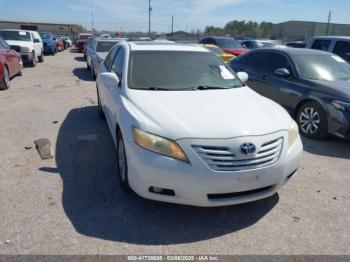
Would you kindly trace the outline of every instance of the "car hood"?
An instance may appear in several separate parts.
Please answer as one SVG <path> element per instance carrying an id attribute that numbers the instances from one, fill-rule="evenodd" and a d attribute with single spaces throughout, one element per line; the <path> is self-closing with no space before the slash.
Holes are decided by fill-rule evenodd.
<path id="1" fill-rule="evenodd" d="M 96 52 L 96 55 L 102 60 L 104 60 L 108 54 L 108 52 Z"/>
<path id="2" fill-rule="evenodd" d="M 20 41 L 10 40 L 6 40 L 7 44 L 11 46 L 16 46 L 27 47 L 31 48 L 33 47 L 33 43 L 30 41 Z"/>
<path id="3" fill-rule="evenodd" d="M 194 138 L 229 138 L 243 136 L 265 135 L 282 130 L 288 130 L 291 123 L 291 119 L 287 112 L 280 106 L 274 102 L 259 95 L 247 87 L 223 90 L 189 91 L 146 91 L 129 89 L 129 102 L 132 109 L 141 125 L 140 128 L 148 132 L 161 135 L 171 139 Z"/>
<path id="4" fill-rule="evenodd" d="M 307 80 L 314 84 L 323 86 L 323 87 L 327 88 L 329 93 L 336 96 L 340 96 L 341 98 L 345 98 L 350 99 L 350 80 L 346 81 L 333 81 L 315 80 Z"/>

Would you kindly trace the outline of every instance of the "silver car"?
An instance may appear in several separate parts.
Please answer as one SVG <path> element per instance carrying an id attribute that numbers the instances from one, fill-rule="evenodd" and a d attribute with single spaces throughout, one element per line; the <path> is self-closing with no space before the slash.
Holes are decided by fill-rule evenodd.
<path id="1" fill-rule="evenodd" d="M 88 70 L 91 70 L 92 77 L 95 79 L 99 72 L 100 63 L 105 59 L 107 55 L 114 45 L 115 45 L 121 41 L 123 41 L 123 39 L 115 38 L 116 39 L 95 38 L 91 46 L 87 51 L 87 55 L 86 60 Z"/>

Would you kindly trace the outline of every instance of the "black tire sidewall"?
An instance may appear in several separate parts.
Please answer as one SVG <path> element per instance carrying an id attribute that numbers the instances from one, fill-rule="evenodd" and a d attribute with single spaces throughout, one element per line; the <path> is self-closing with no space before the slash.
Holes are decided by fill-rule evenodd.
<path id="1" fill-rule="evenodd" d="M 6 66 L 4 66 L 4 77 L 2 81 L 0 83 L 0 90 L 6 90 L 10 88 L 10 84 L 7 84 L 6 80 L 5 79 L 5 71 L 7 71 L 8 77 L 10 77 L 9 74 L 8 70 Z"/>
<path id="2" fill-rule="evenodd" d="M 119 130 L 116 132 L 116 136 L 117 146 L 116 145 L 117 153 L 117 157 L 118 155 L 119 145 L 120 139 L 123 144 L 124 148 L 125 165 L 126 171 L 125 176 L 125 180 L 122 179 L 120 172 L 119 163 L 119 159 L 117 159 L 117 171 L 118 177 L 120 184 L 121 188 L 126 192 L 130 192 L 131 190 L 129 183 L 128 174 L 128 163 L 126 154 L 125 150 L 125 146 L 124 142 L 123 137 L 120 131 Z"/>

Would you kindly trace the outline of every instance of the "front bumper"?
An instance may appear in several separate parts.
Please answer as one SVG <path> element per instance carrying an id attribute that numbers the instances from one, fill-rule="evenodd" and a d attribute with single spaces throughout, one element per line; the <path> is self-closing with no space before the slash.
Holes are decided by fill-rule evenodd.
<path id="1" fill-rule="evenodd" d="M 139 147 L 132 141 L 125 141 L 126 150 L 128 161 L 128 168 L 129 182 L 132 189 L 142 197 L 159 201 L 205 207 L 230 205 L 243 203 L 257 200 L 268 197 L 276 193 L 289 179 L 298 170 L 302 155 L 303 148 L 300 138 L 288 152 L 287 147 L 286 131 L 271 134 L 284 137 L 282 150 L 278 161 L 274 164 L 270 166 L 262 168 L 240 171 L 216 171 L 210 168 L 193 149 L 192 145 L 200 143 L 212 144 L 225 143 L 223 144 L 235 145 L 251 139 L 250 141 L 259 140 L 261 137 L 254 137 L 218 140 L 200 140 L 184 139 L 177 141 L 184 151 L 189 159 L 190 163 L 176 160 L 147 151 Z M 175 191 L 175 196 L 154 193 L 150 192 L 150 188 L 159 188 Z"/>
<path id="2" fill-rule="evenodd" d="M 29 52 L 21 52 L 21 54 L 20 52 L 23 63 L 25 63 L 26 64 L 31 62 L 33 58 L 33 53 Z"/>
<path id="3" fill-rule="evenodd" d="M 346 112 L 335 109 L 332 105 L 329 105 L 329 110 L 328 108 L 329 114 L 328 127 L 329 133 L 333 134 L 344 139 L 350 140 L 350 112 Z"/>

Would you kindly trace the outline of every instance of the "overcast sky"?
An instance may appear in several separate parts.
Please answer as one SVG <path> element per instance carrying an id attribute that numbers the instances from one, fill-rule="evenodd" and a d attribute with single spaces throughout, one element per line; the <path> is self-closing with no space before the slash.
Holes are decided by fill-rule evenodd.
<path id="1" fill-rule="evenodd" d="M 263 21 L 280 22 L 291 20 L 319 21 L 326 22 L 329 10 L 333 10 L 333 21 L 340 23 L 350 23 L 350 0 L 227 0 L 152 0 L 152 29 L 158 31 L 169 32 L 171 24 L 171 16 L 174 15 L 175 21 L 175 30 L 185 30 L 187 25 L 188 31 L 198 28 L 202 29 L 207 25 L 224 26 L 229 20 L 253 20 L 259 22 Z M 0 0 L 0 20 L 7 20 L 79 23 L 90 29 L 91 23 L 90 0 L 18 0 L 14 1 Z M 148 25 L 148 0 L 93 0 L 95 27 L 99 29 L 131 31 L 147 31 Z"/>

